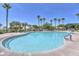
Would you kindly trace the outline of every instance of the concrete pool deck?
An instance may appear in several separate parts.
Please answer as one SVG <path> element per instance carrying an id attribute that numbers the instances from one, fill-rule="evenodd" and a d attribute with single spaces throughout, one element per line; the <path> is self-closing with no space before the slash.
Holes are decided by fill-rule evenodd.
<path id="1" fill-rule="evenodd" d="M 10 51 L 7 49 L 2 47 L 1 43 L 0 46 L 0 56 L 79 56 L 79 33 L 78 32 L 73 34 L 72 35 L 72 40 L 74 41 L 65 40 L 65 42 L 64 46 L 52 51 L 43 53 L 34 53 L 32 54 L 28 53 L 24 54 L 26 53 L 17 53 Z M 3 40 L 6 38 L 18 35 L 26 34 L 24 33 L 6 33 L 4 34 L 0 34 L 0 44 L 2 41 Z"/>

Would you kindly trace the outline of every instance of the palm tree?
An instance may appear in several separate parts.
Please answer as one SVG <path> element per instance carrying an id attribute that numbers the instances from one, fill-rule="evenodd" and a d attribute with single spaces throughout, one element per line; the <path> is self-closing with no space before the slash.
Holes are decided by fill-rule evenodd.
<path id="1" fill-rule="evenodd" d="M 52 25 L 53 20 L 51 18 L 50 23 Z"/>
<path id="2" fill-rule="evenodd" d="M 65 18 L 61 18 L 62 24 L 64 24 L 64 22 Z"/>
<path id="3" fill-rule="evenodd" d="M 41 29 L 40 27 L 41 30 L 42 28 L 42 24 L 43 26 L 42 21 L 43 23 L 43 18 L 40 18 Z"/>
<path id="4" fill-rule="evenodd" d="M 55 26 L 55 30 L 56 28 L 56 24 L 57 18 L 54 18 Z"/>
<path id="5" fill-rule="evenodd" d="M 44 18 L 42 18 L 42 19 L 42 20 L 44 24 L 46 19 Z"/>
<path id="6" fill-rule="evenodd" d="M 38 20 L 38 27 L 39 25 L 40 19 L 40 15 L 37 16 Z"/>
<path id="7" fill-rule="evenodd" d="M 0 29 L 2 25 L 3 24 L 0 24 Z"/>
<path id="8" fill-rule="evenodd" d="M 61 19 L 60 18 L 58 19 L 58 26 L 57 27 L 58 27 L 58 31 L 60 27 L 58 27 L 60 25 Z"/>
<path id="9" fill-rule="evenodd" d="M 52 24 L 53 20 L 51 18 L 50 23 L 50 30 L 52 30 Z"/>
<path id="10" fill-rule="evenodd" d="M 59 17 L 58 21 L 58 25 L 60 25 L 60 23 L 61 19 Z"/>
<path id="11" fill-rule="evenodd" d="M 77 13 L 76 16 L 79 16 L 79 13 Z"/>
<path id="12" fill-rule="evenodd" d="M 8 32 L 8 12 L 11 7 L 8 3 L 4 3 L 3 8 L 7 9 L 6 10 L 6 32 Z"/>
<path id="13" fill-rule="evenodd" d="M 77 13 L 76 16 L 78 16 L 78 20 L 79 18 L 79 13 Z"/>
<path id="14" fill-rule="evenodd" d="M 43 18 L 40 18 L 40 21 L 42 27 L 42 24 Z"/>

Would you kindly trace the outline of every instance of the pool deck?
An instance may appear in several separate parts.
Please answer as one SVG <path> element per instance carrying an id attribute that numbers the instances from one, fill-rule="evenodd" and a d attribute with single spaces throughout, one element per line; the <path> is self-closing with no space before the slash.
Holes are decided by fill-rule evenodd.
<path id="1" fill-rule="evenodd" d="M 77 32 L 74 34 L 72 34 L 72 40 L 74 41 L 65 40 L 65 42 L 64 46 L 61 47 L 54 50 L 44 52 L 38 53 L 17 53 L 10 51 L 7 49 L 1 46 L 3 45 L 0 44 L 0 56 L 79 56 L 79 33 Z M 6 33 L 4 34 L 0 34 L 0 43 L 3 43 L 1 42 L 6 38 L 18 35 L 26 34 L 24 33 Z"/>

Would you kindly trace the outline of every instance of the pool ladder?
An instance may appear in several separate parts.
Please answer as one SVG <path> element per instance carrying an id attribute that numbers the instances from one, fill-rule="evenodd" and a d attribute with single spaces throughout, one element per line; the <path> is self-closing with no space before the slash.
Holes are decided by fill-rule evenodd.
<path id="1" fill-rule="evenodd" d="M 64 36 L 64 39 L 72 41 L 72 33 L 67 34 L 69 35 Z"/>

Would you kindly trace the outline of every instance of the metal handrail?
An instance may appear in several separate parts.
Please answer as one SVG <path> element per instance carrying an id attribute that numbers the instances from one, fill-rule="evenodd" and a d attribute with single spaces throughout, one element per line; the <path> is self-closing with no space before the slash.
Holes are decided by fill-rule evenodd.
<path id="1" fill-rule="evenodd" d="M 71 34 L 73 33 L 69 33 L 69 34 L 63 37 L 66 39 L 72 41 L 72 35 Z M 69 39 L 65 37 L 68 37 L 69 35 Z"/>

